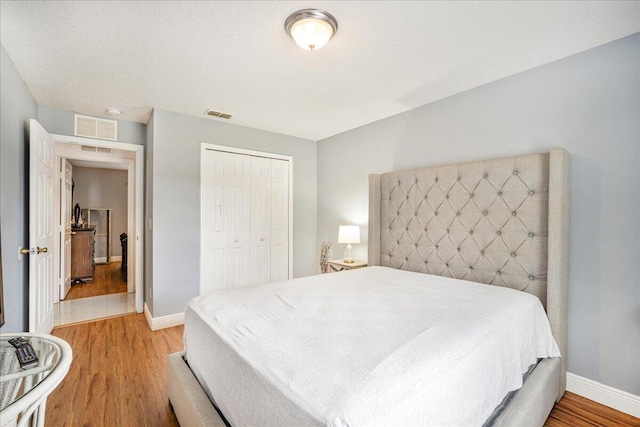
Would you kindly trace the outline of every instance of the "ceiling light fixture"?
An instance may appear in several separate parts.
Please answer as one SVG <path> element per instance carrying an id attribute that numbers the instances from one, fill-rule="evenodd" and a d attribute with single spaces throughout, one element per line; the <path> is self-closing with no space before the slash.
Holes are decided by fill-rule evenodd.
<path id="1" fill-rule="evenodd" d="M 327 12 L 316 9 L 304 9 L 293 13 L 285 20 L 285 29 L 299 46 L 304 49 L 313 51 L 321 48 L 326 45 L 333 35 L 337 32 L 338 26 L 337 19 Z"/>

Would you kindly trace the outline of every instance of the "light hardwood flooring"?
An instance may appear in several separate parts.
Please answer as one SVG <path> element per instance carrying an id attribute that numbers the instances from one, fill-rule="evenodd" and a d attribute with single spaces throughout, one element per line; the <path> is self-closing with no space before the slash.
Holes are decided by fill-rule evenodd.
<path id="1" fill-rule="evenodd" d="M 178 426 L 177 421 L 168 401 L 166 393 L 166 358 L 168 354 L 183 349 L 182 335 L 184 330 L 182 326 L 151 332 L 142 313 L 54 329 L 53 334 L 66 340 L 73 348 L 74 356 L 70 371 L 64 380 L 48 399 L 45 425 L 50 427 L 71 426 L 102 426 L 107 427 L 126 426 L 130 427 L 143 426 Z M 545 426 L 550 427 L 607 426 L 640 426 L 640 419 L 624 414 L 571 393 L 566 393 L 562 400 L 555 406 Z"/>
<path id="2" fill-rule="evenodd" d="M 640 419 L 618 411 L 584 398 L 573 393 L 567 392 L 560 401 L 555 406 L 545 424 L 545 427 L 569 427 L 588 426 L 617 427 L 640 427 Z"/>
<path id="3" fill-rule="evenodd" d="M 166 394 L 166 359 L 168 354 L 183 349 L 182 337 L 183 327 L 175 327 L 154 332 L 150 330 L 143 314 L 136 314 L 54 329 L 52 334 L 66 340 L 73 348 L 73 361 L 69 372 L 63 381 L 48 398 L 45 425 L 53 427 L 70 426 L 91 426 L 120 427 L 152 426 L 157 427 L 178 425 Z"/>
<path id="4" fill-rule="evenodd" d="M 118 262 L 113 262 L 109 264 L 99 265 L 95 266 L 93 282 L 72 285 L 70 290 L 65 297 L 65 301 L 70 300 L 104 295 L 127 292 L 127 284 L 124 280 L 122 272 L 120 269 L 122 263 Z"/>

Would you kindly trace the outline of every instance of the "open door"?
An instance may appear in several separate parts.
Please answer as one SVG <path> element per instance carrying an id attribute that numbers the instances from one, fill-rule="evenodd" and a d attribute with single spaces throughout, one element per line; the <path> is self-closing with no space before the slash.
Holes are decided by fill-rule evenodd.
<path id="1" fill-rule="evenodd" d="M 53 139 L 36 120 L 30 119 L 29 217 L 29 331 L 36 333 L 48 333 L 53 329 L 54 319 L 54 292 L 57 288 L 54 284 L 54 258 L 53 253 L 55 242 L 54 217 L 54 143 Z"/>
<path id="2" fill-rule="evenodd" d="M 71 241 L 72 231 L 71 227 L 72 205 L 72 188 L 73 184 L 72 165 L 67 159 L 62 159 L 61 163 L 60 198 L 60 289 L 59 299 L 64 300 L 71 287 Z"/>

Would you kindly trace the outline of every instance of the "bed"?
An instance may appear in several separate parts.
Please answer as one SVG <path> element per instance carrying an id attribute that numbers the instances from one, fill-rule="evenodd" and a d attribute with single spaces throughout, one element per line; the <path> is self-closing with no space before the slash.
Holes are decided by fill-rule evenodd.
<path id="1" fill-rule="evenodd" d="M 185 354 L 171 354 L 168 363 L 168 396 L 181 425 L 224 425 L 224 417 L 233 425 L 383 425 L 388 424 L 543 425 L 554 403 L 564 394 L 566 373 L 565 362 L 566 346 L 566 296 L 567 290 L 569 153 L 558 148 L 546 153 L 369 176 L 369 268 L 247 288 L 191 300 L 185 314 Z M 513 357 L 480 348 L 483 341 Z M 518 326 L 517 317 L 527 319 L 537 326 Z M 497 340 L 500 334 L 513 338 L 509 345 Z M 454 409 L 471 406 L 470 415 Z M 520 375 L 532 367 L 523 385 Z M 471 395 L 482 397 L 469 404 Z M 475 362 L 467 356 L 478 352 Z M 464 315 L 449 309 L 455 305 Z"/>

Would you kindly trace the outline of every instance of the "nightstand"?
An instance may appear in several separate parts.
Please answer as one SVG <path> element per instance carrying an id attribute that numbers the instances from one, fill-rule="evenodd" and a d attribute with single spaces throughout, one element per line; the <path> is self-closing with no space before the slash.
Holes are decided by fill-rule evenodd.
<path id="1" fill-rule="evenodd" d="M 345 270 L 349 270 L 361 268 L 367 266 L 367 262 L 357 261 L 350 263 L 346 263 L 341 259 L 339 260 L 329 260 L 328 263 L 330 268 L 330 272 L 337 272 Z"/>

